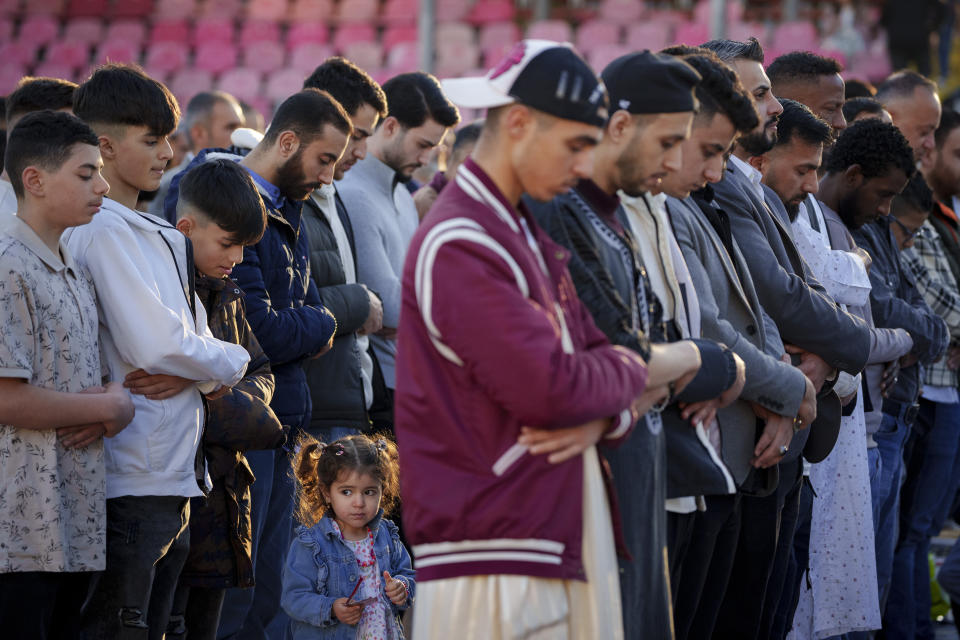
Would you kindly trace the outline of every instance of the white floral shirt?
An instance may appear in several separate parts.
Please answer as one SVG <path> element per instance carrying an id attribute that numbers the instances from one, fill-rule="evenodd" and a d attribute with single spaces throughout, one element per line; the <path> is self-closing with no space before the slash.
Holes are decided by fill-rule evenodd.
<path id="1" fill-rule="evenodd" d="M 35 430 L 0 424 L 0 573 L 35 571 L 63 572 L 104 570 L 105 566 L 105 538 L 106 520 L 105 471 L 102 440 L 83 449 L 67 449 L 60 443 L 55 430 Z M 13 215 L 0 223 L 0 377 L 21 379 L 36 387 L 73 393 L 102 383 L 98 342 L 98 318 L 93 285 L 78 270 L 62 244 L 57 257 L 25 222 Z"/>

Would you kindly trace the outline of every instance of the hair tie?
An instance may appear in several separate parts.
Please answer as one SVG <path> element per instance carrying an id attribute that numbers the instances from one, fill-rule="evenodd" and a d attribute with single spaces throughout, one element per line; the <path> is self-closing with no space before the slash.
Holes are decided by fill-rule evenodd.
<path id="1" fill-rule="evenodd" d="M 337 442 L 335 443 L 334 443 L 337 449 L 334 453 L 335 455 L 340 456 L 344 454 L 345 453 L 345 449 L 342 443 L 341 442 Z"/>
<path id="2" fill-rule="evenodd" d="M 381 438 L 376 441 L 375 445 L 376 449 L 380 452 L 386 452 L 388 448 L 387 441 L 383 438 Z"/>

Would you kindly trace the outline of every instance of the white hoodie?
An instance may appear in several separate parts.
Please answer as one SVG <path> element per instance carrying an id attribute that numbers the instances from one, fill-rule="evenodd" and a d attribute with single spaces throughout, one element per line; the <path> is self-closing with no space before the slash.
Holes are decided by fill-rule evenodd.
<path id="1" fill-rule="evenodd" d="M 63 240 L 79 265 L 89 271 L 97 292 L 104 373 L 112 381 L 123 381 L 127 374 L 137 369 L 203 381 L 166 400 L 149 400 L 141 395 L 132 395 L 136 411 L 133 421 L 115 437 L 105 440 L 107 497 L 158 495 L 188 497 L 202 495 L 193 470 L 204 418 L 201 395 L 222 386 L 234 386 L 244 375 L 249 357 L 244 347 L 212 338 L 204 309 L 194 293 L 195 318 L 190 305 L 185 236 L 158 217 L 134 211 L 105 197 L 102 208 L 90 224 L 67 230 Z"/>

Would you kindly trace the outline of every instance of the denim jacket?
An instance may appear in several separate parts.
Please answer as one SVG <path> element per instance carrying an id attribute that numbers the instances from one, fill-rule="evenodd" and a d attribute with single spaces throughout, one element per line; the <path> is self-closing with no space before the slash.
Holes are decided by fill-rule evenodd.
<path id="1" fill-rule="evenodd" d="M 353 640 L 357 633 L 357 626 L 343 624 L 333 615 L 332 606 L 337 599 L 349 596 L 360 576 L 360 568 L 352 550 L 343 541 L 329 513 L 311 528 L 299 526 L 289 551 L 283 572 L 281 606 L 292 619 L 293 636 L 295 640 L 320 639 Z M 415 593 L 415 575 L 408 552 L 400 541 L 397 527 L 390 521 L 382 518 L 382 510 L 368 525 L 374 537 L 374 550 L 379 572 L 388 571 L 393 578 L 407 584 L 408 598 L 402 607 L 394 606 L 381 587 L 380 598 L 393 614 L 388 620 L 392 638 L 404 638 L 398 618 L 400 612 L 412 603 Z"/>

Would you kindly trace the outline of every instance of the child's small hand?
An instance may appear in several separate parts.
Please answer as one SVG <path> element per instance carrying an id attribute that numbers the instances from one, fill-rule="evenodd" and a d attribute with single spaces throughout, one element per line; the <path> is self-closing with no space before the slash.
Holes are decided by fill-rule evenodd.
<path id="1" fill-rule="evenodd" d="M 359 622 L 362 614 L 363 607 L 355 604 L 347 604 L 348 598 L 341 598 L 334 601 L 332 609 L 334 615 L 339 621 L 349 625 L 354 625 Z"/>
<path id="2" fill-rule="evenodd" d="M 387 571 L 383 571 L 383 575 L 385 580 L 385 592 L 393 604 L 397 606 L 401 606 L 407 601 L 407 590 L 405 586 L 401 581 L 393 579 Z"/>

